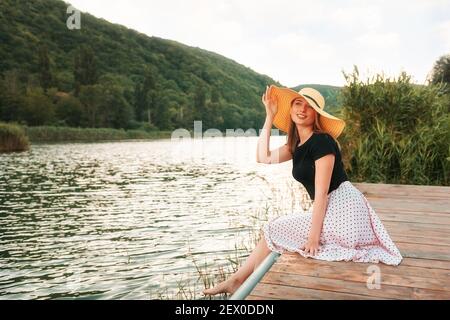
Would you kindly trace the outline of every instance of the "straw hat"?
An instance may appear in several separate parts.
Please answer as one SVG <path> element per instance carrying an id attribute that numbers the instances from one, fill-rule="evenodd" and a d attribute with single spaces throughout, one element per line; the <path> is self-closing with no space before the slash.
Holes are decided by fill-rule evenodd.
<path id="1" fill-rule="evenodd" d="M 287 133 L 288 133 L 291 121 L 290 110 L 292 101 L 296 98 L 303 97 L 309 104 L 312 107 L 321 115 L 319 118 L 319 122 L 323 130 L 327 132 L 336 139 L 342 132 L 345 126 L 345 122 L 343 120 L 333 116 L 325 111 L 324 112 L 325 100 L 318 90 L 311 88 L 304 88 L 297 92 L 288 88 L 282 88 L 271 85 L 269 89 L 269 98 L 276 98 L 278 108 L 273 123 L 277 128 Z"/>

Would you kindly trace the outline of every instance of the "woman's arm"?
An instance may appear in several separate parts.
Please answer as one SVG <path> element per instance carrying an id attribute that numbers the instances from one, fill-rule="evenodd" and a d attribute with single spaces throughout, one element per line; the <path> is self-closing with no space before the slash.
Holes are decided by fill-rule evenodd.
<path id="1" fill-rule="evenodd" d="M 315 173 L 315 197 L 313 205 L 312 222 L 309 238 L 307 242 L 302 249 L 304 249 L 306 253 L 310 253 L 312 255 L 316 255 L 319 248 L 319 242 L 323 224 L 323 221 L 325 216 L 328 203 L 328 194 L 335 158 L 335 154 L 328 154 L 315 161 L 316 170 Z"/>
<path id="2" fill-rule="evenodd" d="M 257 145 L 257 150 L 256 161 L 259 163 L 264 163 L 269 164 L 280 163 L 292 159 L 292 155 L 287 144 L 284 145 L 274 150 L 270 151 L 269 148 L 270 133 L 272 125 L 273 120 L 267 117 L 263 127 L 260 134 Z"/>
<path id="3" fill-rule="evenodd" d="M 266 109 L 266 118 L 258 140 L 257 147 L 256 161 L 259 163 L 264 163 L 269 164 L 274 163 L 278 163 L 286 161 L 292 159 L 292 156 L 288 146 L 284 145 L 272 151 L 269 150 L 270 135 L 274 117 L 277 111 L 277 105 L 276 100 L 270 99 L 269 94 L 269 87 L 266 87 L 266 91 L 262 97 L 262 101 Z"/>

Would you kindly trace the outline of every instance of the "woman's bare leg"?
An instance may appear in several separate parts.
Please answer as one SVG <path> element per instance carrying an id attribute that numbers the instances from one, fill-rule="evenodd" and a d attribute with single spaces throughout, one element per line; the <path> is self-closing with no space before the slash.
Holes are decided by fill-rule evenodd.
<path id="1" fill-rule="evenodd" d="M 220 293 L 234 293 L 239 287 L 251 274 L 257 267 L 268 255 L 271 251 L 267 246 L 266 242 L 262 234 L 258 243 L 243 265 L 228 279 L 220 283 L 214 287 L 203 291 L 204 294 L 213 295 Z"/>

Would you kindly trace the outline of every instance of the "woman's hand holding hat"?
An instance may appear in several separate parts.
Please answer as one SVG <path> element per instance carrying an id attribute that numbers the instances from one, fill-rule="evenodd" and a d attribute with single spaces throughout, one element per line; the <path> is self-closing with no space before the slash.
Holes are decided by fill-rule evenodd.
<path id="1" fill-rule="evenodd" d="M 266 86 L 266 90 L 264 94 L 262 96 L 262 101 L 266 109 L 266 110 L 267 117 L 270 117 L 272 119 L 274 118 L 276 114 L 278 109 L 277 104 L 277 100 L 274 98 L 270 96 L 270 87 L 268 86 Z"/>

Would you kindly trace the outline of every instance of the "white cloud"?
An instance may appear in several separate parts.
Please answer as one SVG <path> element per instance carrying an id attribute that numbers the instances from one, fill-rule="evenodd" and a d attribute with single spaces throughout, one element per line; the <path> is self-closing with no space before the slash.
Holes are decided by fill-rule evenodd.
<path id="1" fill-rule="evenodd" d="M 304 63 L 318 63 L 332 57 L 334 49 L 331 45 L 318 41 L 318 39 L 302 34 L 289 33 L 279 35 L 270 42 L 270 50 L 277 54 L 285 59 L 292 60 Z"/>
<path id="2" fill-rule="evenodd" d="M 444 51 L 445 51 L 450 54 L 450 20 L 447 20 L 436 25 L 435 30 L 439 38 L 436 40 L 440 41 L 441 45 L 444 47 Z"/>
<path id="3" fill-rule="evenodd" d="M 397 33 L 391 32 L 386 33 L 367 33 L 357 37 L 356 42 L 361 45 L 368 48 L 373 49 L 389 50 L 390 51 L 399 47 L 400 43 L 400 37 Z"/>
<path id="4" fill-rule="evenodd" d="M 380 0 L 372 1 L 350 0 L 336 1 L 260 0 L 191 0 L 187 1 L 179 0 L 132 0 L 128 1 L 108 0 L 72 0 L 73 6 L 115 23 L 119 23 L 147 34 L 178 41 L 183 43 L 219 53 L 253 69 L 258 72 L 266 74 L 287 86 L 293 86 L 304 82 L 344 85 L 341 69 L 350 70 L 355 63 L 362 69 L 371 69 L 374 73 L 383 71 L 396 73 L 403 69 L 412 75 L 420 82 L 424 79 L 435 58 L 450 50 L 449 20 L 450 0 Z"/>
<path id="5" fill-rule="evenodd" d="M 259 69 L 263 69 L 265 65 L 268 75 L 276 74 L 281 83 L 290 86 L 294 86 L 302 82 L 321 82 L 318 76 L 319 72 L 314 69 L 324 69 L 324 61 L 328 61 L 332 59 L 335 51 L 334 47 L 326 43 L 321 42 L 316 38 L 303 34 L 290 33 L 279 35 L 269 42 L 264 51 L 264 60 L 257 59 L 255 62 Z"/>
<path id="6" fill-rule="evenodd" d="M 383 20 L 381 12 L 379 8 L 372 6 L 367 7 L 351 7 L 339 8 L 335 11 L 330 14 L 330 20 L 337 24 L 345 27 L 354 29 L 356 25 L 360 31 L 362 27 L 363 28 L 374 31 L 378 29 L 382 26 Z"/>

